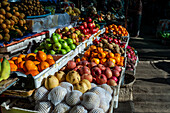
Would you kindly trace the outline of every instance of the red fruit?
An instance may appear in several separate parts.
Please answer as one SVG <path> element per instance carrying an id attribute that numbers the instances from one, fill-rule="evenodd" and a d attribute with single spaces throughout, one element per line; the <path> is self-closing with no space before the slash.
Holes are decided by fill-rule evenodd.
<path id="1" fill-rule="evenodd" d="M 80 30 L 84 30 L 84 26 L 82 24 L 79 28 Z"/>
<path id="2" fill-rule="evenodd" d="M 121 72 L 122 69 L 118 66 L 113 67 L 113 70 L 118 70 L 118 72 Z"/>
<path id="3" fill-rule="evenodd" d="M 83 29 L 83 34 L 87 35 L 85 34 L 87 34 L 87 30 L 85 29 Z"/>
<path id="4" fill-rule="evenodd" d="M 96 67 L 93 67 L 91 71 L 93 76 L 95 77 L 101 74 L 101 72 L 100 68 Z"/>
<path id="5" fill-rule="evenodd" d="M 94 21 L 93 24 L 93 28 L 95 28 L 96 27 Z M 98 27 L 98 29 L 99 29 L 99 28 Z M 97 30 L 97 29 L 96 28 L 96 30 Z"/>
<path id="6" fill-rule="evenodd" d="M 92 22 L 92 20 L 89 16 L 86 20 L 86 22 Z"/>
<path id="7" fill-rule="evenodd" d="M 67 65 L 67 69 L 71 70 L 75 68 L 76 66 L 76 62 L 75 62 L 71 60 L 72 61 L 68 61 Z"/>
<path id="8" fill-rule="evenodd" d="M 88 66 L 90 69 L 95 66 L 98 65 L 94 62 L 90 62 L 88 65 Z"/>
<path id="9" fill-rule="evenodd" d="M 116 39 L 114 39 L 114 43 L 117 44 L 118 44 L 118 40 Z"/>
<path id="10" fill-rule="evenodd" d="M 119 77 L 120 75 L 119 71 L 117 70 L 112 70 L 113 77 L 114 76 Z"/>
<path id="11" fill-rule="evenodd" d="M 89 34 L 90 31 L 87 27 L 86 32 L 87 30 L 87 34 Z"/>
<path id="12" fill-rule="evenodd" d="M 79 73 L 80 73 L 80 69 L 84 66 L 81 65 L 79 65 L 75 68 L 73 69 L 78 72 Z"/>
<path id="13" fill-rule="evenodd" d="M 111 78 L 112 76 L 112 72 L 110 68 L 108 66 L 105 71 L 105 74 L 107 78 Z"/>
<path id="14" fill-rule="evenodd" d="M 61 37 L 62 39 L 62 33 L 58 33 Z"/>
<path id="15" fill-rule="evenodd" d="M 90 81 L 91 83 L 93 80 L 93 76 L 90 74 L 84 74 L 81 76 L 81 80 L 86 79 Z"/>
<path id="16" fill-rule="evenodd" d="M 97 67 L 99 67 L 101 71 L 105 71 L 106 69 L 106 67 L 104 65 L 100 64 L 98 64 Z"/>
<path id="17" fill-rule="evenodd" d="M 113 86 L 117 86 L 117 84 L 115 80 L 113 79 L 109 79 L 107 82 L 108 85 Z"/>
<path id="18" fill-rule="evenodd" d="M 82 60 L 82 65 L 85 66 L 86 66 L 90 63 L 88 61 L 84 60 L 83 62 Z"/>
<path id="19" fill-rule="evenodd" d="M 81 75 L 86 74 L 91 74 L 91 73 L 90 69 L 86 66 L 84 66 L 80 68 L 80 73 Z"/>
<path id="20" fill-rule="evenodd" d="M 116 65 L 111 61 L 107 61 L 107 63 L 106 61 L 104 65 L 107 67 L 114 67 Z"/>
<path id="21" fill-rule="evenodd" d="M 118 81 L 117 77 L 113 76 L 112 75 L 111 79 L 115 80 L 117 83 Z"/>
<path id="22" fill-rule="evenodd" d="M 107 77 L 103 74 L 101 74 L 96 77 L 96 81 L 99 85 L 107 83 Z"/>
<path id="23" fill-rule="evenodd" d="M 84 28 L 87 28 L 87 22 L 83 22 Z"/>
<path id="24" fill-rule="evenodd" d="M 93 29 L 93 23 L 88 23 L 88 27 L 89 29 Z"/>

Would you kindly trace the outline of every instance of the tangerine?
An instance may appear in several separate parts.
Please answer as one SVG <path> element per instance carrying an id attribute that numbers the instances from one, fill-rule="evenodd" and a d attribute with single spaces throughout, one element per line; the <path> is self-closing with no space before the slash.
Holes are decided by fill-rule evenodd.
<path id="1" fill-rule="evenodd" d="M 40 62 L 40 64 L 38 66 L 38 70 L 41 71 L 42 71 L 50 66 L 47 62 L 43 61 L 45 62 Z"/>
<path id="2" fill-rule="evenodd" d="M 54 63 L 55 65 L 55 61 L 52 59 L 47 59 L 46 61 L 51 67 Z"/>
<path id="3" fill-rule="evenodd" d="M 18 68 L 17 65 L 10 63 L 10 70 L 13 71 L 17 71 Z"/>
<path id="4" fill-rule="evenodd" d="M 8 60 L 9 63 L 14 64 L 14 61 L 12 60 Z"/>
<path id="5" fill-rule="evenodd" d="M 11 60 L 15 61 L 15 60 L 19 58 L 17 57 L 12 57 Z"/>
<path id="6" fill-rule="evenodd" d="M 52 56 L 48 54 L 47 57 L 47 59 L 53 59 L 53 57 Z"/>
<path id="7" fill-rule="evenodd" d="M 43 51 L 38 51 L 36 54 L 37 60 L 41 62 L 46 60 L 47 58 L 46 52 L 45 54 Z"/>
<path id="8" fill-rule="evenodd" d="M 23 66 L 23 69 L 25 72 L 33 70 L 38 70 L 33 61 L 29 60 L 25 61 L 25 62 Z"/>

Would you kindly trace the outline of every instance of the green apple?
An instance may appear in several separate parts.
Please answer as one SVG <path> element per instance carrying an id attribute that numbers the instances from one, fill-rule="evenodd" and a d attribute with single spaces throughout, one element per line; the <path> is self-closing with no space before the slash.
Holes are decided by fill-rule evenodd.
<path id="1" fill-rule="evenodd" d="M 35 48 L 34 53 L 36 53 L 40 50 L 36 49 Z"/>
<path id="2" fill-rule="evenodd" d="M 54 51 L 61 50 L 62 46 L 58 41 L 57 43 L 54 43 L 53 45 L 53 49 L 56 50 Z"/>
<path id="3" fill-rule="evenodd" d="M 57 39 L 61 39 L 61 35 L 60 35 L 56 33 L 56 36 L 59 38 Z"/>
<path id="4" fill-rule="evenodd" d="M 60 50 L 62 54 L 66 54 L 68 52 L 64 49 L 62 49 Z"/>
<path id="5" fill-rule="evenodd" d="M 62 39 L 59 40 L 59 41 L 62 47 L 62 48 L 66 48 L 68 45 L 66 41 Z"/>
<path id="6" fill-rule="evenodd" d="M 67 53 L 71 51 L 71 49 L 68 45 L 65 49 Z"/>
<path id="7" fill-rule="evenodd" d="M 50 43 L 46 43 L 45 46 L 46 49 L 48 50 L 52 49 L 52 44 Z"/>
<path id="8" fill-rule="evenodd" d="M 51 55 L 55 55 L 56 52 L 54 50 L 50 50 L 49 52 Z"/>
<path id="9" fill-rule="evenodd" d="M 76 47 L 76 45 L 75 44 L 71 44 L 68 46 L 72 49 L 70 50 L 74 50 Z"/>
<path id="10" fill-rule="evenodd" d="M 57 43 L 58 41 L 58 36 L 57 35 L 53 35 L 51 38 L 51 43 Z"/>
<path id="11" fill-rule="evenodd" d="M 66 41 L 68 45 L 73 44 L 73 40 L 70 38 L 68 38 L 64 41 Z"/>

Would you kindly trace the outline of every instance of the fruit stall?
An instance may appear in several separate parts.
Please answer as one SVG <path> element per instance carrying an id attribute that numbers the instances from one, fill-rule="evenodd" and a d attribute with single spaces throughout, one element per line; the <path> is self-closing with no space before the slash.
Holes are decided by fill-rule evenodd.
<path id="1" fill-rule="evenodd" d="M 118 108 L 119 94 L 121 86 L 124 85 L 125 77 L 126 72 L 130 72 L 135 75 L 138 59 L 137 51 L 133 47 L 129 46 L 130 36 L 126 28 L 122 24 L 110 22 L 117 19 L 112 13 L 108 12 L 105 15 L 101 13 L 97 14 L 89 9 L 87 13 L 91 16 L 90 12 L 94 13 L 92 17 L 80 17 L 81 11 L 75 7 L 75 4 L 71 2 L 61 2 L 58 9 L 51 8 L 50 6 L 44 7 L 45 2 L 41 2 L 38 0 L 24 0 L 12 2 L 5 0 L 0 1 L 0 28 L 1 26 L 0 35 L 0 91 L 1 113 L 14 113 L 19 112 L 23 113 L 27 112 L 34 113 L 42 112 L 47 113 L 78 113 L 76 112 L 94 113 L 98 112 L 103 113 L 113 113 L 114 109 Z"/>

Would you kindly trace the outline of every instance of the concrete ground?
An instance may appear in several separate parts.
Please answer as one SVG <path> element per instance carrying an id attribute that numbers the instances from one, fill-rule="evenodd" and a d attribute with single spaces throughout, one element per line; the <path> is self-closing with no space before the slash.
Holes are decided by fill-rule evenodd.
<path id="1" fill-rule="evenodd" d="M 166 46 L 162 44 L 161 45 L 161 41 L 152 35 L 144 35 L 138 38 L 131 38 L 130 41 L 129 45 L 137 49 L 139 55 L 139 59 L 140 61 L 137 67 L 136 76 L 135 74 L 136 80 L 133 86 L 133 99 L 134 100 L 130 101 L 119 102 L 119 107 L 115 111 L 115 113 L 170 113 L 170 73 L 170 46 Z"/>

